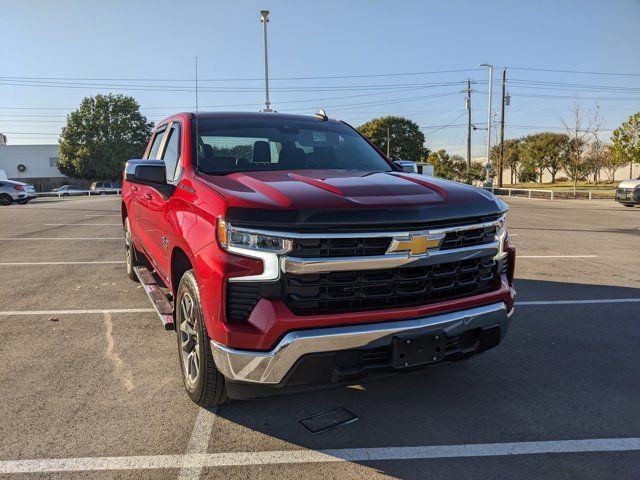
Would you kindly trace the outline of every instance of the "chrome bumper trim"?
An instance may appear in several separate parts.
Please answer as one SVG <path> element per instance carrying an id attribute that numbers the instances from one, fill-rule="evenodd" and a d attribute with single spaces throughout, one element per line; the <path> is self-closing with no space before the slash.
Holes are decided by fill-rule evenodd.
<path id="1" fill-rule="evenodd" d="M 296 274 L 325 273 L 343 271 L 395 268 L 405 266 L 421 266 L 459 261 L 488 256 L 494 256 L 499 253 L 500 241 L 496 241 L 491 243 L 475 246 L 446 250 L 437 250 L 420 255 L 410 255 L 406 253 L 389 253 L 384 255 L 352 257 L 311 258 L 282 257 L 281 262 L 282 272 Z"/>
<path id="2" fill-rule="evenodd" d="M 376 231 L 369 231 L 310 233 L 301 232 L 279 231 L 241 227 L 234 227 L 235 231 L 253 234 L 258 234 L 282 238 L 293 239 L 324 239 L 347 238 L 398 237 L 404 237 L 410 235 L 439 235 L 454 232 L 501 225 L 505 221 L 506 210 L 496 219 L 488 222 L 470 223 L 456 226 L 426 229 L 408 229 L 393 231 L 386 231 L 382 230 Z"/>
<path id="3" fill-rule="evenodd" d="M 393 335 L 404 333 L 428 333 L 432 331 L 443 331 L 449 335 L 456 335 L 471 329 L 499 325 L 502 339 L 510 322 L 504 302 L 499 302 L 491 305 L 417 319 L 296 331 L 286 334 L 273 350 L 265 352 L 237 350 L 211 340 L 212 355 L 217 368 L 228 379 L 239 382 L 274 385 L 280 383 L 295 364 L 299 358 L 306 354 L 368 347 L 372 348 L 390 344 Z"/>

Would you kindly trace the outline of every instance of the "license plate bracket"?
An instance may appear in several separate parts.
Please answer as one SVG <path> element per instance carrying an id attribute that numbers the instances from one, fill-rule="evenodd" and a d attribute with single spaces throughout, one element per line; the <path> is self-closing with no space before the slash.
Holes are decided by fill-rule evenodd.
<path id="1" fill-rule="evenodd" d="M 397 335 L 392 338 L 392 366 L 395 368 L 403 368 L 435 362 L 442 360 L 445 354 L 447 337 L 443 332 L 438 333 Z"/>

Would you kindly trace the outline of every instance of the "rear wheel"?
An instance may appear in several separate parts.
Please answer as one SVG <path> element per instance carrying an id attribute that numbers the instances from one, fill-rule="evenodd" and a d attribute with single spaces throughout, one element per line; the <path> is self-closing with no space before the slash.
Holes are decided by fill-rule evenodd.
<path id="1" fill-rule="evenodd" d="M 0 205 L 4 206 L 8 206 L 12 204 L 13 198 L 8 194 L 0 194 Z"/>
<path id="2" fill-rule="evenodd" d="M 130 226 L 129 218 L 126 216 L 124 223 L 125 246 L 126 250 L 125 256 L 127 275 L 131 280 L 138 281 L 138 278 L 134 271 L 134 267 L 145 265 L 143 254 L 136 249 L 132 237 Z"/>
<path id="3" fill-rule="evenodd" d="M 199 405 L 204 407 L 224 404 L 228 399 L 226 392 L 224 376 L 217 369 L 214 362 L 202 312 L 198 285 L 192 270 L 187 270 L 180 281 L 175 301 L 175 318 L 179 356 L 185 389 L 192 400 Z"/>

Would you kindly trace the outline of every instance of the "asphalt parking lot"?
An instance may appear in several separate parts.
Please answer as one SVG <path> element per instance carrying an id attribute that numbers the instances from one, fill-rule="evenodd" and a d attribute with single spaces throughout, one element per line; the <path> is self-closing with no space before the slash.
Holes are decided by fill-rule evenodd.
<path id="1" fill-rule="evenodd" d="M 317 393 L 232 403 L 211 411 L 198 408 L 183 393 L 174 334 L 163 331 L 140 286 L 126 278 L 118 197 L 41 200 L 25 206 L 0 207 L 0 474 L 13 478 L 405 478 L 409 479 L 526 478 L 589 479 L 640 478 L 640 208 L 624 208 L 611 201 L 550 201 L 506 198 L 511 207 L 508 222 L 519 257 L 517 268 L 518 307 L 508 336 L 501 346 L 467 361 L 409 374 L 388 377 Z M 343 406 L 360 419 L 320 434 L 312 434 L 299 423 L 300 419 Z"/>

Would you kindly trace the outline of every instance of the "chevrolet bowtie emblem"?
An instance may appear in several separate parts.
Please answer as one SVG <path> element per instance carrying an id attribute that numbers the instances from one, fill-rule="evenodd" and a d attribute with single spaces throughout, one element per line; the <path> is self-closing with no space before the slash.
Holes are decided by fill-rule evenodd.
<path id="1" fill-rule="evenodd" d="M 394 237 L 388 249 L 388 253 L 397 253 L 406 252 L 412 256 L 425 254 L 431 250 L 438 249 L 445 235 L 410 234 L 402 237 Z"/>

